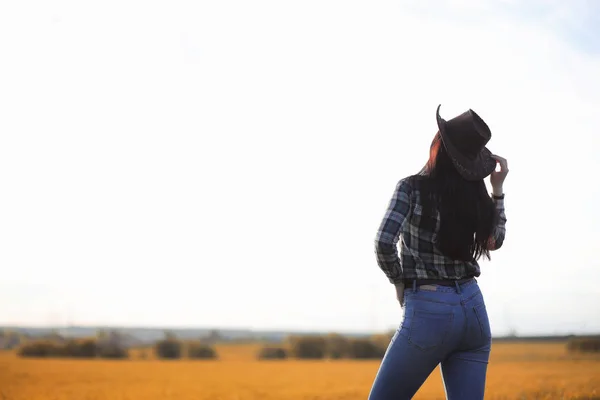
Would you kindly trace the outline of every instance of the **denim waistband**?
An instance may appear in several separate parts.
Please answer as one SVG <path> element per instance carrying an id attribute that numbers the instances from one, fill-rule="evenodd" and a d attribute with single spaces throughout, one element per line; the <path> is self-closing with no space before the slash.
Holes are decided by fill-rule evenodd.
<path id="1" fill-rule="evenodd" d="M 449 280 L 434 280 L 430 279 L 420 280 L 407 280 L 405 283 L 405 289 L 414 290 L 414 291 L 423 290 L 427 291 L 450 292 L 456 291 L 460 293 L 461 289 L 477 283 L 476 278 L 470 277 L 472 278 L 467 278 L 455 280 L 447 279 Z"/>
<path id="2" fill-rule="evenodd" d="M 473 280 L 473 277 L 467 277 L 469 278 L 455 279 L 405 279 L 404 282 L 405 287 L 411 287 L 425 285 L 432 285 L 449 286 L 454 287 L 457 283 L 460 285 L 467 283 Z"/>

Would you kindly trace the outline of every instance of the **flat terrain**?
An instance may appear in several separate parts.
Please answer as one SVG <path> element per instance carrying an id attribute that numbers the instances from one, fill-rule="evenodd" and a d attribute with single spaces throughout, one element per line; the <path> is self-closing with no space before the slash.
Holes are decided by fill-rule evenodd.
<path id="1" fill-rule="evenodd" d="M 0 400 L 39 400 L 43 399 L 64 400 L 136 400 L 140 399 L 219 400 L 263 399 L 268 400 L 366 400 L 378 363 L 373 361 L 254 361 L 256 346 L 241 345 L 218 347 L 220 361 L 162 361 L 151 359 L 140 359 L 140 355 L 134 352 L 131 359 L 123 361 L 20 359 L 11 352 L 0 353 Z M 573 356 L 566 353 L 564 344 L 520 343 L 494 343 L 488 375 L 486 399 L 600 399 L 600 356 Z M 435 370 L 414 399 L 445 399 L 439 370 Z"/>

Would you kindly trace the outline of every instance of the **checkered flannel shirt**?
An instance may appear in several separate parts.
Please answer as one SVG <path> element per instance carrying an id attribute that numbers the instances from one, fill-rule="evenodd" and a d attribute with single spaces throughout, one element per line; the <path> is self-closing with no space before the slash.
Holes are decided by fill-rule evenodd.
<path id="1" fill-rule="evenodd" d="M 434 243 L 439 229 L 439 213 L 435 216 L 424 215 L 420 199 L 420 194 L 417 186 L 410 177 L 399 181 L 377 233 L 375 243 L 375 251 L 378 265 L 385 274 L 391 283 L 397 284 L 406 280 L 421 279 L 459 279 L 480 276 L 480 267 L 476 260 L 470 261 L 454 260 L 442 254 Z M 498 213 L 498 220 L 487 246 L 490 251 L 500 248 L 504 242 L 506 217 L 504 210 L 504 199 L 493 199 Z M 397 245 L 400 240 L 401 246 L 400 257 L 398 254 Z"/>

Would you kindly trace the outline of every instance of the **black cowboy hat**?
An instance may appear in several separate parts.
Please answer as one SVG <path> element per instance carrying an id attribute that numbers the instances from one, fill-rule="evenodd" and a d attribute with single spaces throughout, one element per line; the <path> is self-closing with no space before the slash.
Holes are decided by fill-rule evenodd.
<path id="1" fill-rule="evenodd" d="M 436 116 L 441 138 L 444 145 L 457 170 L 463 178 L 473 181 L 483 179 L 489 175 L 495 170 L 496 164 L 496 160 L 492 156 L 490 150 L 485 147 L 491 137 L 491 132 L 489 127 L 477 113 L 470 109 L 459 115 L 447 121 L 441 118 L 439 112 L 441 104 L 437 108 Z"/>

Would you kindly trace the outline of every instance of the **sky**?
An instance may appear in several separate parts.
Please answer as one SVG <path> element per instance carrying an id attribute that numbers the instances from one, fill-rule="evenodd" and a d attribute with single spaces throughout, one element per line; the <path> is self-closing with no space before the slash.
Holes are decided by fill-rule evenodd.
<path id="1" fill-rule="evenodd" d="M 402 317 L 393 288 L 377 265 L 374 253 L 375 234 L 398 180 L 419 171 L 428 157 L 428 146 L 436 130 L 435 111 L 439 103 L 446 120 L 470 108 L 483 117 L 493 131 L 489 149 L 508 159 L 510 171 L 505 183 L 507 226 L 506 242 L 482 267 L 480 280 L 494 335 L 600 332 L 600 263 L 597 252 L 600 235 L 599 135 L 600 73 L 600 5 L 591 1 L 348 1 L 115 1 L 58 1 L 0 2 L 0 325 L 101 325 L 357 331 L 395 330 Z"/>

